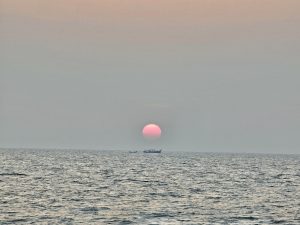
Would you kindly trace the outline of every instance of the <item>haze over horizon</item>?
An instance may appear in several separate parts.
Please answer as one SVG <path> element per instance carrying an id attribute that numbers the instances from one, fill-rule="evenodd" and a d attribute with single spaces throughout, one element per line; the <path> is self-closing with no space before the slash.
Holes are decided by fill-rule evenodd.
<path id="1" fill-rule="evenodd" d="M 300 0 L 222 0 L 166 0 L 162 1 L 118 0 L 26 0 L 0 0 L 0 147 L 16 147 L 116 149 L 141 149 L 151 147 L 161 147 L 168 150 L 280 153 L 300 153 L 300 13 Z M 162 129 L 162 137 L 154 141 L 143 138 L 142 129 L 147 123 L 158 123 Z"/>

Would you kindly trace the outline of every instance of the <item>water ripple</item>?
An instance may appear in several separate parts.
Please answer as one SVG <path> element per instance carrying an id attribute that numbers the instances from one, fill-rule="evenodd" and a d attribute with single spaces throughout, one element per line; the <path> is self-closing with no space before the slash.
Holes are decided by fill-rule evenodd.
<path id="1" fill-rule="evenodd" d="M 73 151 L 24 151 L 0 150 L 0 195 L 0 224 L 177 224 L 300 224 L 300 155 L 271 155 L 237 154 L 164 153 L 159 155 L 131 154 L 118 152 Z"/>

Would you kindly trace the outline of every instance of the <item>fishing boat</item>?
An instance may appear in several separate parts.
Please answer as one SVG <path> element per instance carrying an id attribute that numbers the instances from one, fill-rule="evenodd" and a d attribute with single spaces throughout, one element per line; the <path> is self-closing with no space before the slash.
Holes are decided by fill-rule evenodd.
<path id="1" fill-rule="evenodd" d="M 162 151 L 162 149 L 157 150 L 159 149 L 149 149 L 142 151 L 145 153 L 161 153 Z"/>
<path id="2" fill-rule="evenodd" d="M 129 153 L 137 153 L 137 151 L 129 151 Z"/>

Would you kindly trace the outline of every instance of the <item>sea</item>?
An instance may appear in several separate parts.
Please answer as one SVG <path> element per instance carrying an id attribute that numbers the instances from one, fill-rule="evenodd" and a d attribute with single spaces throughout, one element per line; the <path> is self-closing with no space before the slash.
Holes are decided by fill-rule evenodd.
<path id="1" fill-rule="evenodd" d="M 0 224 L 140 224 L 290 224 L 300 224 L 300 155 L 209 153 L 164 152 L 159 154 L 130 153 L 123 151 L 46 150 L 24 150 L 1 149 L 0 154 Z"/>

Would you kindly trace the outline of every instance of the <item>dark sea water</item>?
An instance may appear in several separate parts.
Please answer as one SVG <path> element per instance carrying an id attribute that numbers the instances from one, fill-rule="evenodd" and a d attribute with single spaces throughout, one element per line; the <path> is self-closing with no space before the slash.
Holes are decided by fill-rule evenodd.
<path id="1" fill-rule="evenodd" d="M 69 151 L 0 150 L 0 224 L 300 224 L 300 155 L 220 154 L 191 153 L 131 154 L 125 152 Z"/>

